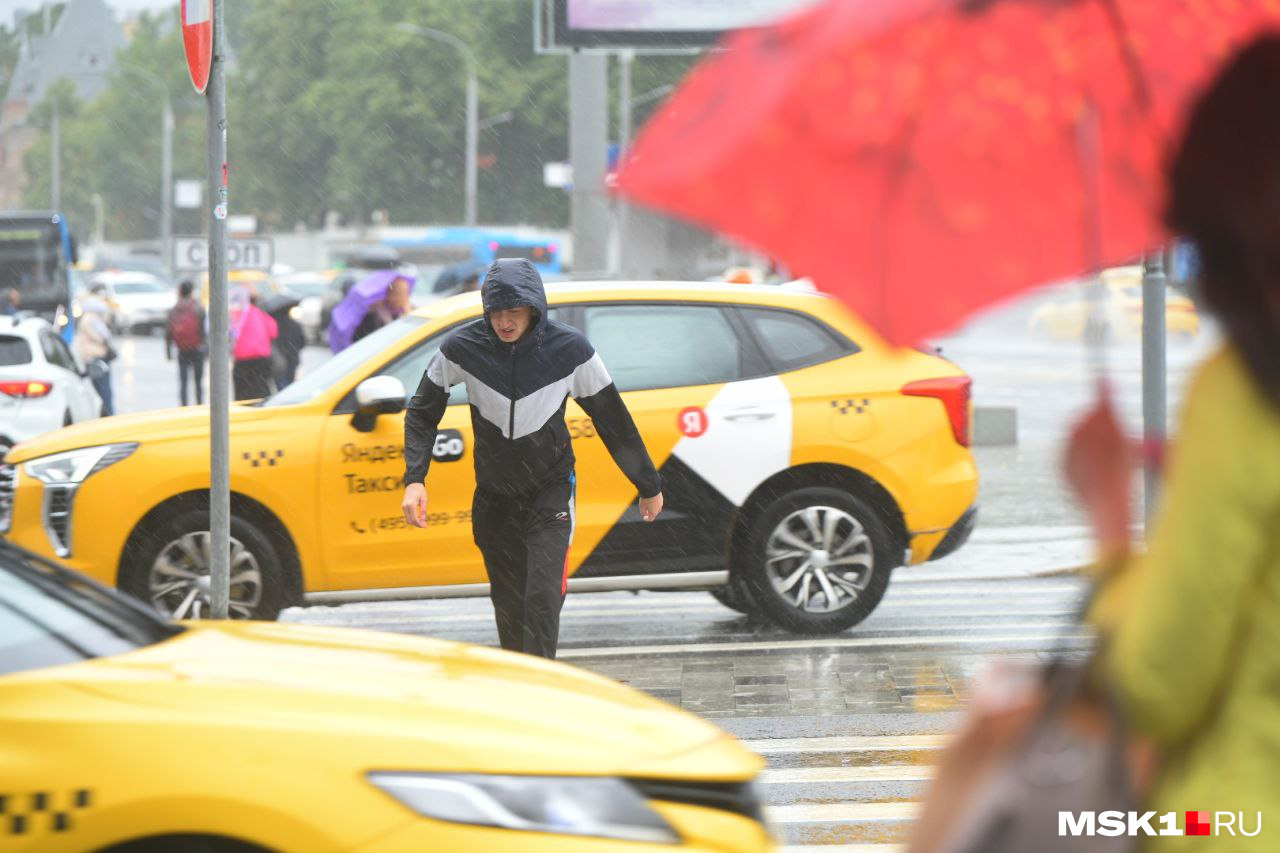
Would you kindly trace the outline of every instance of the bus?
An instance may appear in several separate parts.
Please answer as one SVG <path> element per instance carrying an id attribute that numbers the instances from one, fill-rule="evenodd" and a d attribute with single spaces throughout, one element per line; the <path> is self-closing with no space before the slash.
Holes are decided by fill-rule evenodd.
<path id="1" fill-rule="evenodd" d="M 548 230 L 516 227 L 390 227 L 382 230 L 381 245 L 397 250 L 400 261 L 417 267 L 420 280 L 430 288 L 445 268 L 469 264 L 486 266 L 499 258 L 524 258 L 531 261 L 545 280 L 554 280 L 563 276 L 562 251 L 564 236 Z"/>
<path id="2" fill-rule="evenodd" d="M 11 287 L 19 292 L 20 308 L 44 316 L 53 322 L 64 339 L 70 341 L 74 331 L 74 319 L 71 311 L 73 266 L 77 260 L 77 246 L 61 213 L 49 211 L 0 212 L 0 296 L 6 297 Z"/>

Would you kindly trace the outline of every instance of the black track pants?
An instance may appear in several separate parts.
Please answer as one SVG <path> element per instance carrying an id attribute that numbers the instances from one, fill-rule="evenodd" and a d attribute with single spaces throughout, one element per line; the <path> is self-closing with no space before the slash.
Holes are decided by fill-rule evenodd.
<path id="1" fill-rule="evenodd" d="M 473 536 L 482 553 L 489 579 L 499 638 L 502 648 L 554 659 L 557 649 L 560 615 L 567 584 L 567 557 L 574 524 L 574 481 L 554 482 L 529 495 L 510 496 L 477 489 L 473 503 Z"/>

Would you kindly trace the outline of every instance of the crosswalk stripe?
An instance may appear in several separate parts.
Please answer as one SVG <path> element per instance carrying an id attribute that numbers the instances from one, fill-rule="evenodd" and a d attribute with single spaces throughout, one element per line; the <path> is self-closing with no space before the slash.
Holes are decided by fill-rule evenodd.
<path id="1" fill-rule="evenodd" d="M 797 752 L 825 752 L 890 751 L 929 750 L 944 747 L 951 739 L 951 735 L 864 735 L 763 739 L 744 739 L 740 741 L 744 746 L 762 755 Z"/>
<path id="2" fill-rule="evenodd" d="M 780 853 L 906 853 L 906 844 L 789 844 L 780 849 Z"/>
<path id="3" fill-rule="evenodd" d="M 890 589 L 880 609 L 903 605 L 920 606 L 926 604 L 953 607 L 973 603 L 993 603 L 993 599 L 1026 598 L 1046 599 L 1081 592 L 1081 584 L 1024 586 L 1013 584 L 995 585 L 981 589 L 965 589 L 954 595 L 926 587 L 922 584 L 914 588 Z M 727 608 L 708 597 L 705 601 L 663 601 L 666 596 L 636 597 L 626 601 L 599 602 L 584 599 L 581 595 L 568 597 L 564 612 L 585 615 L 614 615 L 625 610 L 673 612 L 727 612 Z M 339 618 L 353 614 L 390 616 L 402 614 L 418 616 L 430 609 L 448 606 L 445 602 L 481 601 L 477 599 L 449 599 L 404 603 L 365 602 L 343 605 L 340 610 L 329 611 Z M 328 613 L 320 607 L 313 607 L 306 610 L 309 616 L 322 616 Z M 473 616 L 491 618 L 488 610 L 478 610 Z M 448 614 L 469 619 L 474 614 Z"/>
<path id="4" fill-rule="evenodd" d="M 882 803 L 832 803 L 767 806 L 765 810 L 767 819 L 773 825 L 788 825 L 808 823 L 869 822 L 888 822 L 916 820 L 923 806 L 920 802 L 886 802 Z"/>
<path id="5" fill-rule="evenodd" d="M 995 625 L 1002 630 L 1041 629 L 1037 634 L 990 634 L 878 637 L 831 638 L 824 639 L 762 642 L 757 641 L 611 647 L 562 648 L 558 653 L 560 659 L 575 659 L 605 657 L 626 657 L 647 655 L 700 654 L 743 651 L 781 651 L 826 648 L 861 648 L 919 646 L 982 646 L 986 645 L 1028 643 L 1042 644 L 1091 639 L 1091 634 L 1085 630 L 1066 631 L 1042 622 L 1031 625 Z"/>
<path id="6" fill-rule="evenodd" d="M 902 782 L 927 781 L 933 778 L 935 771 L 931 766 L 888 765 L 861 767 L 824 767 L 765 770 L 758 781 L 764 785 L 782 784 L 877 782 Z"/>
<path id="7" fill-rule="evenodd" d="M 493 613 L 436 614 L 420 610 L 400 613 L 371 613 L 367 615 L 382 623 L 418 623 L 426 627 L 449 624 L 493 624 Z M 965 608 L 965 601 L 950 600 L 946 602 L 947 615 L 959 615 L 967 619 L 1010 617 L 1029 617 L 1058 618 L 1064 621 L 1072 621 L 1078 611 L 1072 607 L 1038 610 L 1027 610 L 1006 608 L 985 610 L 965 609 L 957 614 L 957 608 Z M 639 621 L 653 619 L 652 613 L 615 609 L 563 611 L 562 623 L 577 619 L 594 619 L 607 616 L 610 620 L 633 619 Z M 875 624 L 896 623 L 935 616 L 942 612 L 941 602 L 936 610 L 908 609 L 886 605 L 876 611 Z M 685 615 L 734 616 L 723 608 L 704 610 L 674 608 L 663 615 Z M 327 618 L 306 617 L 309 623 L 317 624 L 322 622 L 347 623 L 351 621 L 350 615 L 342 614 Z"/>

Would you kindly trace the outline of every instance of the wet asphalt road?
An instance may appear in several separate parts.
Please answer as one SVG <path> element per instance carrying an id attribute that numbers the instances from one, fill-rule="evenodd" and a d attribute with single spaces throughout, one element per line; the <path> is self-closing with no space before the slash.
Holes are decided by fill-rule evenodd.
<path id="1" fill-rule="evenodd" d="M 1088 559 L 1088 540 L 1057 473 L 1058 447 L 1069 425 L 1092 401 L 1096 382 L 1082 347 L 1031 341 L 1025 333 L 1027 319 L 1039 300 L 1034 298 L 972 325 L 964 333 L 942 341 L 944 353 L 973 375 L 976 405 L 1014 406 L 1020 423 L 1018 445 L 975 449 L 983 479 L 981 524 L 972 542 L 952 558 L 897 572 L 883 603 L 865 622 L 835 637 L 797 637 L 725 608 L 704 592 L 582 594 L 568 598 L 562 624 L 561 660 L 597 671 L 718 722 L 766 758 L 769 768 L 762 781 L 776 835 L 788 848 L 877 853 L 900 849 L 947 733 L 955 728 L 982 669 L 995 659 L 1042 660 L 1058 651 L 1077 656 L 1088 650 L 1090 638 L 1073 619 L 1084 588 L 1080 576 L 1053 572 Z M 288 621 L 399 631 L 496 646 L 491 607 L 486 599 L 423 601 L 288 610 Z M 176 370 L 156 338 L 129 338 L 123 344 L 116 374 L 116 397 L 120 411 L 153 410 L 176 402 Z M 1136 343 L 1110 347 L 1105 357 L 1121 411 L 1134 433 L 1141 425 L 1140 353 Z M 1194 367 L 1212 348 L 1212 334 L 1169 350 L 1171 414 Z M 308 348 L 302 368 L 312 367 L 328 357 L 323 348 Z"/>

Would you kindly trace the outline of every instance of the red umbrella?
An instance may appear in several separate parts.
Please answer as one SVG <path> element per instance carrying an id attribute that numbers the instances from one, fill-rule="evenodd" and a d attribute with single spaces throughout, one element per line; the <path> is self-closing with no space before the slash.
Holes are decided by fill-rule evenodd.
<path id="1" fill-rule="evenodd" d="M 907 345 L 954 326 L 974 311 L 1028 287 L 1132 259 L 1161 240 L 1162 158 L 1179 131 L 1180 118 L 1226 57 L 1246 40 L 1280 21 L 1280 0 L 893 0 L 830 0 L 771 27 L 737 32 L 695 70 L 638 138 L 617 182 L 621 192 L 639 202 L 723 232 L 761 250 L 848 302 L 890 340 Z"/>

